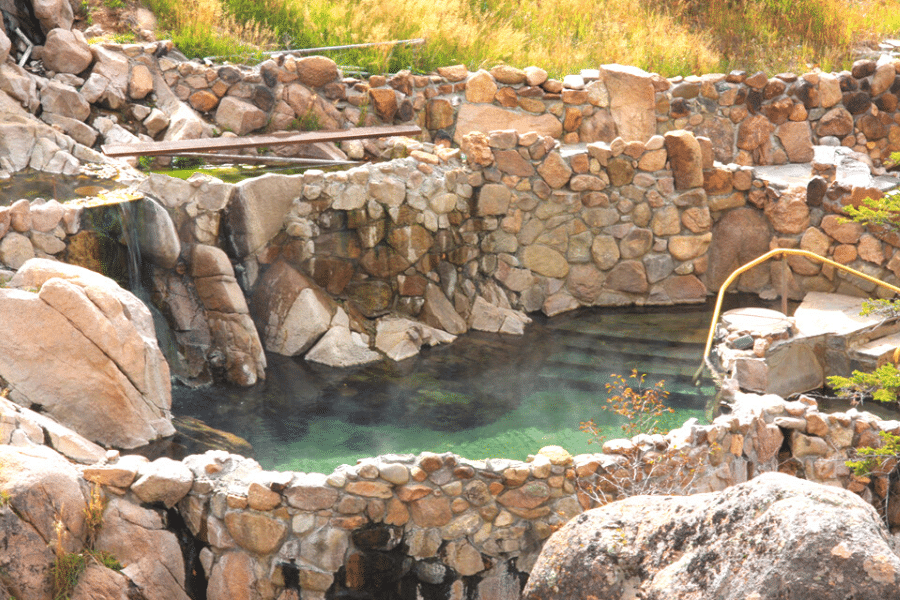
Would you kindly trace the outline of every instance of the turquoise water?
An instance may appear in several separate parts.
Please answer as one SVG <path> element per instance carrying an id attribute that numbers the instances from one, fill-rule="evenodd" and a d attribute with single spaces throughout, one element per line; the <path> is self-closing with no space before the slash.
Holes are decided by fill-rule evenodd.
<path id="1" fill-rule="evenodd" d="M 635 309 L 585 309 L 551 319 L 537 318 L 522 337 L 471 332 L 448 346 L 424 350 L 419 356 L 396 364 L 388 360 L 357 370 L 324 368 L 298 360 L 270 354 L 266 382 L 246 390 L 224 387 L 173 390 L 175 414 L 197 417 L 209 425 L 245 438 L 254 446 L 254 456 L 265 468 L 329 473 L 340 464 L 354 464 L 358 459 L 387 453 L 452 452 L 475 460 L 490 457 L 524 459 L 546 445 L 561 445 L 573 454 L 600 451 L 579 428 L 579 422 L 594 418 L 610 437 L 621 437 L 621 418 L 603 410 L 610 373 L 628 374 L 635 368 L 647 373 L 648 385 L 664 379 L 675 414 L 665 416 L 671 429 L 692 416 L 703 420 L 705 404 L 716 392 L 710 380 L 697 389 L 689 381 L 699 363 L 711 312 L 710 306 L 667 308 L 665 313 Z"/>

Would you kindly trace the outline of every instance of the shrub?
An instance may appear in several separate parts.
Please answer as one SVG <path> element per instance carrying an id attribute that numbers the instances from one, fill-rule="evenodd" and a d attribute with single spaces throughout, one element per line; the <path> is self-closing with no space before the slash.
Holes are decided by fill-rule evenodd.
<path id="1" fill-rule="evenodd" d="M 900 389 L 900 371 L 893 363 L 886 363 L 870 373 L 862 372 L 857 370 L 853 371 L 851 377 L 829 376 L 828 381 L 829 386 L 837 391 L 840 397 L 847 398 L 855 405 L 869 399 L 886 403 L 897 402 Z"/>
<path id="2" fill-rule="evenodd" d="M 666 406 L 665 401 L 670 393 L 664 389 L 665 381 L 661 380 L 649 388 L 645 384 L 646 374 L 639 374 L 634 368 L 627 380 L 623 375 L 611 374 L 613 381 L 605 385 L 607 394 L 606 405 L 601 407 L 602 410 L 612 412 L 627 418 L 620 427 L 627 438 L 642 433 L 652 434 L 668 432 L 661 419 L 668 413 L 674 413 L 674 409 Z M 590 443 L 601 443 L 607 438 L 594 419 L 580 423 L 580 429 L 591 436 Z"/>

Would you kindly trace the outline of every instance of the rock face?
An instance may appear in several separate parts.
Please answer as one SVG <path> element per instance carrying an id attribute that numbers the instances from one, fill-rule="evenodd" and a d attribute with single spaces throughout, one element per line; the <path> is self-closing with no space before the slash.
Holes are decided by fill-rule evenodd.
<path id="1" fill-rule="evenodd" d="M 170 420 L 171 392 L 168 367 L 158 347 L 150 313 L 138 299 L 107 278 L 83 268 L 43 259 L 33 259 L 23 266 L 5 289 L 0 290 L 0 313 L 7 328 L 0 345 L 0 374 L 12 387 L 11 399 L 21 404 L 40 406 L 43 411 L 95 442 L 108 446 L 133 448 L 174 433 Z"/>
<path id="2" fill-rule="evenodd" d="M 526 600 L 589 598 L 657 598 L 743 600 L 750 598 L 761 600 L 790 597 L 835 600 L 848 598 L 887 599 L 900 594 L 900 559 L 886 542 L 887 532 L 874 509 L 852 493 L 842 489 L 815 484 L 778 473 L 766 473 L 753 480 L 718 493 L 679 497 L 639 496 L 613 503 L 575 518 L 549 539 L 536 563 L 523 595 Z"/>
<path id="3" fill-rule="evenodd" d="M 266 359 L 244 295 L 237 283 L 232 265 L 223 250 L 213 246 L 197 245 L 192 248 L 190 259 L 190 271 L 200 301 L 205 309 L 213 350 L 218 350 L 224 358 L 220 367 L 224 369 L 226 380 L 241 386 L 249 386 L 265 378 Z"/>

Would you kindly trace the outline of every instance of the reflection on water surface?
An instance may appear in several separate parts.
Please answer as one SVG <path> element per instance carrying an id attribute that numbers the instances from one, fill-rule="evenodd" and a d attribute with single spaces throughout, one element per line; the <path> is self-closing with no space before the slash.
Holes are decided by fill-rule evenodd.
<path id="1" fill-rule="evenodd" d="M 549 319 L 538 317 L 522 337 L 471 332 L 450 345 L 424 350 L 419 356 L 397 364 L 388 360 L 358 370 L 332 369 L 270 354 L 266 382 L 248 390 L 222 387 L 193 390 L 177 387 L 173 392 L 175 414 L 196 417 L 213 427 L 242 436 L 252 443 L 256 457 L 266 468 L 330 473 L 336 466 L 379 454 L 451 451 L 472 459 L 491 457 L 524 459 L 545 445 L 559 444 L 574 454 L 599 451 L 578 428 L 579 422 L 593 418 L 616 436 L 619 422 L 599 409 L 605 402 L 605 386 L 611 373 L 629 374 L 633 368 L 649 373 L 648 384 L 665 378 L 676 413 L 669 416 L 671 428 L 691 417 L 703 418 L 704 403 L 716 392 L 708 380 L 698 390 L 689 381 L 698 364 L 711 312 L 708 306 L 667 308 L 665 313 L 638 309 L 586 309 Z"/>

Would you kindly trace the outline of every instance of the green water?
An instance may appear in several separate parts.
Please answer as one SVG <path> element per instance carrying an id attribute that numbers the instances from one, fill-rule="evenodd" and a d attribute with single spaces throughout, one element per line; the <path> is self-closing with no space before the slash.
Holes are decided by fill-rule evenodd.
<path id="1" fill-rule="evenodd" d="M 71 175 L 61 175 L 27 170 L 17 173 L 6 179 L 0 179 L 0 206 L 9 205 L 20 199 L 32 200 L 39 198 L 46 200 L 54 199 L 61 202 L 79 198 L 92 197 L 102 192 L 122 188 L 123 184 L 108 178 L 95 177 L 87 174 Z"/>
<path id="2" fill-rule="evenodd" d="M 629 374 L 634 367 L 647 374 L 648 385 L 664 379 L 675 413 L 666 416 L 665 428 L 674 428 L 693 416 L 703 421 L 706 402 L 716 391 L 708 380 L 698 389 L 689 381 L 699 362 L 711 312 L 710 306 L 668 308 L 665 313 L 633 309 L 590 309 L 549 319 L 537 318 L 522 337 L 470 332 L 448 346 L 424 350 L 420 355 L 398 364 L 388 360 L 357 370 L 323 368 L 295 359 L 270 355 L 266 382 L 247 390 L 219 387 L 196 390 L 174 389 L 174 414 L 196 417 L 210 425 L 246 438 L 254 447 L 254 456 L 267 469 L 330 473 L 340 464 L 355 464 L 358 459 L 374 455 L 450 451 L 471 459 L 496 458 L 524 459 L 546 445 L 561 445 L 573 454 L 600 451 L 579 428 L 579 423 L 593 418 L 610 438 L 621 437 L 621 418 L 603 410 L 610 373 Z"/>

